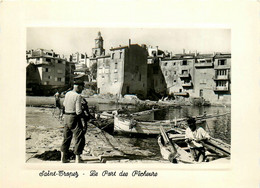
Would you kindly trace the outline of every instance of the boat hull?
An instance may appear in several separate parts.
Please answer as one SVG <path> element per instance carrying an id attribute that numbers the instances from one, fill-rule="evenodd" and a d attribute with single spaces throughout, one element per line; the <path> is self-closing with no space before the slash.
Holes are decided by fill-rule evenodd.
<path id="1" fill-rule="evenodd" d="M 163 159 L 168 160 L 173 163 L 185 163 L 194 164 L 199 163 L 194 160 L 194 159 L 189 151 L 189 149 L 185 141 L 185 135 L 178 130 L 178 131 L 171 129 L 170 131 L 166 132 L 162 128 L 161 133 L 161 134 L 158 138 L 158 144 L 160 148 L 161 156 L 162 154 Z M 222 142 L 222 141 L 212 138 L 212 140 L 204 144 L 204 146 L 207 150 L 206 154 L 207 158 L 207 162 L 214 163 L 212 162 L 217 163 L 228 162 L 230 159 L 230 145 Z M 176 153 L 178 153 L 173 156 L 172 154 L 174 149 Z M 171 143 L 166 144 L 166 140 Z"/>
<path id="2" fill-rule="evenodd" d="M 166 123 L 154 121 L 155 122 L 139 121 L 123 117 L 115 116 L 114 119 L 114 132 L 117 133 L 139 134 L 152 135 L 159 135 L 160 133 L 160 125 L 162 125 L 166 130 L 170 129 L 173 125 L 173 121 L 172 123 Z"/>

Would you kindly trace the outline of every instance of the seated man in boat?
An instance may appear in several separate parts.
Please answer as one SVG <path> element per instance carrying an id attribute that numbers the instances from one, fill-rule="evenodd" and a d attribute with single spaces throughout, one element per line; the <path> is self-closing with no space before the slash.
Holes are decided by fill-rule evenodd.
<path id="1" fill-rule="evenodd" d="M 199 127 L 196 125 L 196 121 L 194 118 L 190 118 L 187 120 L 188 126 L 185 132 L 185 140 L 187 143 L 191 153 L 196 161 L 200 162 L 205 161 L 206 157 L 205 153 L 205 149 L 202 143 L 202 141 L 205 141 L 210 139 L 210 137 L 208 133 L 201 127 Z"/>

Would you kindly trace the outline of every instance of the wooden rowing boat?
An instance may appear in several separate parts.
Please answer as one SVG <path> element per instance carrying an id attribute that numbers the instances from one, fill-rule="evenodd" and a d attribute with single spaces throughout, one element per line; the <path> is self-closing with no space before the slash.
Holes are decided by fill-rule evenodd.
<path id="1" fill-rule="evenodd" d="M 142 121 L 141 116 L 140 116 L 138 120 L 138 116 L 134 116 L 134 115 L 130 117 L 122 115 L 116 115 L 118 116 L 114 116 L 114 131 L 115 133 L 120 132 L 118 133 L 136 134 L 155 135 L 159 135 L 160 133 L 160 126 L 162 126 L 167 130 L 172 129 L 170 128 L 178 126 L 183 127 L 183 124 L 185 124 L 187 120 L 187 118 L 183 118 L 168 120 L 162 120 L 146 121 Z M 205 119 L 217 117 L 224 115 L 227 115 L 227 113 L 223 114 L 210 114 L 206 115 L 194 116 L 196 120 L 196 124 L 201 124 L 205 123 Z"/>
<path id="2" fill-rule="evenodd" d="M 158 142 L 160 149 L 161 154 L 164 159 L 169 161 L 173 163 L 187 163 L 192 164 L 199 163 L 194 160 L 194 159 L 190 152 L 186 142 L 185 141 L 185 130 L 180 128 L 174 128 L 170 130 L 166 131 L 163 127 L 160 127 L 160 131 L 161 133 L 159 137 L 158 138 Z M 213 162 L 221 161 L 221 162 L 225 161 L 225 162 L 229 161 L 230 157 L 230 145 L 223 142 L 217 139 L 212 138 L 208 141 L 203 143 L 203 144 L 206 149 L 206 162 Z"/>
<path id="3" fill-rule="evenodd" d="M 173 123 L 172 121 L 172 123 L 164 121 L 139 121 L 133 118 L 126 117 L 122 116 L 115 116 L 114 119 L 114 132 L 118 133 L 137 134 L 154 135 L 158 135 L 160 132 L 158 125 L 160 125 L 164 127 L 165 129 L 169 129 L 172 127 Z"/>

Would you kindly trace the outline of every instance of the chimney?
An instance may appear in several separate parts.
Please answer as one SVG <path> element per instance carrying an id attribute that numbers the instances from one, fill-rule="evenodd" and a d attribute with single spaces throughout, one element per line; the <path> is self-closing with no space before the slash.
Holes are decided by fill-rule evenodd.
<path id="1" fill-rule="evenodd" d="M 195 57 L 196 57 L 198 53 L 197 54 L 197 49 L 195 52 Z"/>
<path id="2" fill-rule="evenodd" d="M 185 49 L 183 49 L 183 54 L 185 54 Z"/>
<path id="3" fill-rule="evenodd" d="M 129 47 L 131 44 L 131 39 L 129 39 Z"/>
<path id="4" fill-rule="evenodd" d="M 170 58 L 172 58 L 172 52 L 170 52 Z"/>

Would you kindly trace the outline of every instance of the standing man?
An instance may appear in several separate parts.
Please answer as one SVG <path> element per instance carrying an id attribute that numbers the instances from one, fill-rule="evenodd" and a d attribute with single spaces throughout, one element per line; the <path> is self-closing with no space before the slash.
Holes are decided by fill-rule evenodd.
<path id="1" fill-rule="evenodd" d="M 82 161 L 80 155 L 81 155 L 85 145 L 85 136 L 86 128 L 84 123 L 83 125 L 81 120 L 84 116 L 83 112 L 82 111 L 82 98 L 80 94 L 82 91 L 84 87 L 84 82 L 82 81 L 76 81 L 73 86 L 73 90 L 70 91 L 66 93 L 63 105 L 65 109 L 64 120 L 65 125 L 64 130 L 64 138 L 61 147 L 61 162 L 64 163 L 70 162 L 69 161 L 67 157 L 73 134 L 74 136 L 75 141 L 74 154 L 76 155 L 76 159 L 75 162 L 77 163 L 81 163 Z"/>
<path id="2" fill-rule="evenodd" d="M 58 90 L 57 91 L 54 95 L 55 101 L 55 107 L 53 111 L 53 114 L 52 114 L 54 117 L 55 111 L 58 107 L 59 111 L 59 119 L 63 118 L 62 117 L 62 111 L 60 102 L 60 98 L 61 96 Z"/>
<path id="3" fill-rule="evenodd" d="M 187 121 L 188 125 L 188 127 L 185 132 L 185 139 L 187 143 L 191 153 L 196 161 L 200 162 L 205 161 L 206 157 L 205 153 L 205 149 L 201 141 L 205 141 L 210 139 L 210 137 L 208 133 L 201 127 L 197 127 L 196 122 L 197 121 L 193 118 L 189 118 Z"/>

